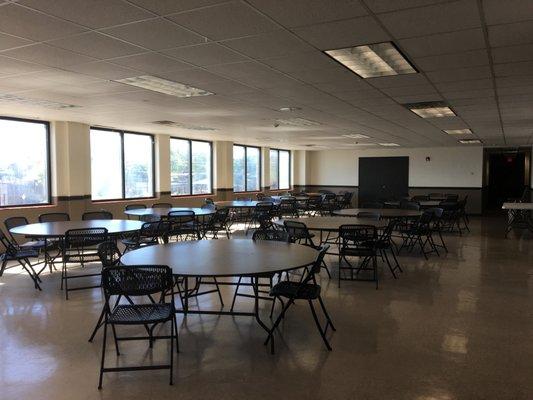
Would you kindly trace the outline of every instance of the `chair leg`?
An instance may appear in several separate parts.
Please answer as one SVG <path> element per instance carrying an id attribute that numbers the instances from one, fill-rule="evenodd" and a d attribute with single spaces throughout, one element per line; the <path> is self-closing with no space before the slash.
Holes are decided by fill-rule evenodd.
<path id="1" fill-rule="evenodd" d="M 3 274 L 7 264 L 7 260 L 5 258 L 2 263 L 2 265 L 0 269 L 0 278 Z"/>
<path id="2" fill-rule="evenodd" d="M 396 265 L 396 267 L 402 274 L 403 272 L 403 271 L 399 262 L 393 250 L 394 249 L 391 249 L 391 253 Z"/>
<path id="3" fill-rule="evenodd" d="M 396 278 L 397 280 L 397 276 L 395 272 L 394 268 L 393 268 L 388 256 L 386 250 L 382 250 L 382 252 L 381 252 L 395 280 Z"/>
<path id="4" fill-rule="evenodd" d="M 278 317 L 272 326 L 266 340 L 265 340 L 264 344 L 266 345 L 272 338 L 273 340 L 273 334 L 275 330 L 279 325 L 281 321 L 284 317 L 289 307 L 294 303 L 293 299 L 289 299 L 282 309 Z"/>
<path id="5" fill-rule="evenodd" d="M 120 353 L 118 343 L 115 326 L 114 324 L 111 324 L 112 331 L 114 339 L 116 354 L 118 356 L 120 356 Z"/>
<path id="6" fill-rule="evenodd" d="M 179 347 L 179 342 L 178 331 L 176 315 L 174 312 L 172 324 L 173 323 L 174 326 L 175 335 L 176 347 L 176 352 L 178 353 L 180 352 Z"/>
<path id="7" fill-rule="evenodd" d="M 322 338 L 324 343 L 329 351 L 333 350 L 332 349 L 327 339 L 318 319 L 312 300 L 309 300 L 308 302 L 316 325 L 319 332 Z"/>
<path id="8" fill-rule="evenodd" d="M 326 318 L 333 331 L 336 331 L 336 329 L 325 307 L 323 300 L 321 296 L 318 297 L 319 303 Z"/>
<path id="9" fill-rule="evenodd" d="M 104 319 L 104 328 L 103 337 L 102 350 L 101 361 L 99 378 L 99 382 L 98 389 L 101 390 L 102 388 L 103 373 L 105 362 L 106 341 L 107 333 L 107 316 L 105 316 Z"/>
<path id="10" fill-rule="evenodd" d="M 174 322 L 175 321 L 171 320 L 171 325 L 170 346 L 170 358 L 169 379 L 169 385 L 173 385 L 173 362 L 174 356 L 173 358 L 174 353 L 173 349 L 174 339 Z"/>
<path id="11" fill-rule="evenodd" d="M 88 341 L 91 342 L 92 342 L 97 332 L 101 326 L 102 325 L 102 321 L 104 317 L 105 313 L 105 309 L 102 309 L 101 313 L 97 322 L 90 337 Z"/>
<path id="12" fill-rule="evenodd" d="M 448 249 L 444 241 L 441 230 L 439 228 L 438 232 L 439 236 L 442 246 L 444 249 L 446 253 L 448 253 Z"/>

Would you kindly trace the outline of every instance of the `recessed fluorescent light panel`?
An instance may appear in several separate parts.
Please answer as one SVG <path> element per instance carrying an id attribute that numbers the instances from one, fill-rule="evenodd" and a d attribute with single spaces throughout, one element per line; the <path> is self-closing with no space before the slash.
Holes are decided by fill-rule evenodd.
<path id="1" fill-rule="evenodd" d="M 201 131 L 214 131 L 217 129 L 215 128 L 202 126 L 198 126 L 185 124 L 179 122 L 164 120 L 160 121 L 153 121 L 152 123 L 165 126 L 175 127 L 188 130 Z"/>
<path id="2" fill-rule="evenodd" d="M 114 82 L 121 83 L 157 92 L 181 98 L 212 95 L 213 93 L 205 90 L 193 87 L 180 83 L 148 75 L 140 76 L 115 80 Z"/>
<path id="3" fill-rule="evenodd" d="M 293 112 L 301 110 L 301 108 L 299 107 L 281 107 L 279 110 L 279 111 L 284 112 Z"/>
<path id="4" fill-rule="evenodd" d="M 462 139 L 464 140 L 459 140 L 459 143 L 464 144 L 482 144 L 482 141 L 478 139 Z"/>
<path id="5" fill-rule="evenodd" d="M 0 102 L 12 102 L 25 105 L 41 107 L 49 109 L 54 109 L 58 110 L 65 109 L 77 108 L 81 107 L 81 106 L 51 101 L 47 100 L 27 98 L 8 94 L 0 95 Z"/>
<path id="6" fill-rule="evenodd" d="M 310 127 L 322 125 L 320 123 L 315 121 L 309 120 L 302 118 L 289 118 L 287 119 L 276 119 L 275 122 L 276 126 L 283 126 L 304 127 Z"/>
<path id="7" fill-rule="evenodd" d="M 326 50 L 325 53 L 355 73 L 363 78 L 368 78 L 395 75 L 416 73 L 418 72 L 400 52 L 392 42 L 379 43 L 332 50 Z"/>
<path id="8" fill-rule="evenodd" d="M 469 129 L 454 129 L 452 130 L 444 130 L 444 132 L 450 135 L 471 135 L 473 132 Z"/>
<path id="9" fill-rule="evenodd" d="M 381 146 L 388 147 L 399 147 L 400 145 L 396 143 L 377 143 Z"/>
<path id="10" fill-rule="evenodd" d="M 356 139 L 369 139 L 369 136 L 362 134 L 345 134 L 347 135 L 341 135 L 345 138 Z"/>
<path id="11" fill-rule="evenodd" d="M 424 102 L 422 103 L 416 103 L 404 104 L 404 106 L 422 118 L 431 118 L 452 117 L 456 115 L 450 107 L 446 103 L 442 102 Z"/>

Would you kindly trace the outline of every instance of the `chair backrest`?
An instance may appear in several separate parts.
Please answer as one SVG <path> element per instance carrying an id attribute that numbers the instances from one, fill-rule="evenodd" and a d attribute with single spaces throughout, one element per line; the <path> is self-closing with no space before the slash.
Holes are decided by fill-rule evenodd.
<path id="1" fill-rule="evenodd" d="M 345 248 L 348 247 L 356 247 L 362 243 L 373 241 L 377 240 L 377 231 L 376 227 L 372 225 L 356 224 L 347 224 L 339 226 L 339 237 L 341 241 L 341 247 Z"/>
<path id="2" fill-rule="evenodd" d="M 296 198 L 292 197 L 282 197 L 280 201 L 280 202 L 279 206 L 281 210 L 293 210 L 297 207 L 297 203 Z"/>
<path id="3" fill-rule="evenodd" d="M 387 226 L 381 233 L 379 240 L 382 242 L 388 243 L 390 244 L 392 239 L 392 235 L 397 226 L 400 222 L 398 219 L 390 219 Z"/>
<path id="4" fill-rule="evenodd" d="M 403 200 L 401 201 L 400 202 L 400 209 L 408 210 L 412 210 L 419 211 L 420 207 L 420 205 L 418 202 L 412 201 L 407 201 Z"/>
<path id="5" fill-rule="evenodd" d="M 419 218 L 418 220 L 418 224 L 421 225 L 429 225 L 432 221 L 434 217 L 434 216 L 433 212 L 425 210 Z"/>
<path id="6" fill-rule="evenodd" d="M 256 197 L 258 201 L 261 201 L 267 196 L 263 193 L 258 193 L 257 192 Z"/>
<path id="7" fill-rule="evenodd" d="M 323 196 L 321 195 L 312 195 L 314 196 L 309 196 L 308 200 L 308 205 L 315 206 L 319 206 L 321 205 L 323 200 Z"/>
<path id="8" fill-rule="evenodd" d="M 309 271 L 306 277 L 302 280 L 302 284 L 304 285 L 308 283 L 310 282 L 308 281 L 315 281 L 314 275 L 319 274 L 323 263 L 324 258 L 326 254 L 330 247 L 331 246 L 327 244 L 317 249 L 318 250 L 318 254 L 316 259 Z"/>
<path id="9" fill-rule="evenodd" d="M 215 223 L 227 223 L 227 222 L 229 218 L 229 213 L 230 209 L 228 208 L 224 208 L 222 209 L 217 209 L 215 213 L 212 220 Z"/>
<path id="10" fill-rule="evenodd" d="M 361 205 L 361 208 L 369 208 L 382 209 L 383 207 L 383 203 L 379 202 L 366 202 Z"/>
<path id="11" fill-rule="evenodd" d="M 86 221 L 87 220 L 109 220 L 113 219 L 113 214 L 110 212 L 103 210 L 99 211 L 95 211 L 85 212 L 82 216 L 82 220 Z"/>
<path id="12" fill-rule="evenodd" d="M 343 202 L 346 204 L 350 204 L 352 200 L 354 193 L 352 192 L 345 192 L 343 195 Z"/>
<path id="13" fill-rule="evenodd" d="M 173 283 L 172 271 L 168 266 L 158 265 L 146 265 L 142 266 L 115 266 L 103 269 L 102 274 L 102 285 L 106 298 L 114 295 L 131 296 L 139 296 L 154 295 L 158 293 L 162 295 L 166 292 L 172 291 Z"/>
<path id="14" fill-rule="evenodd" d="M 329 190 L 327 190 L 321 189 L 323 190 L 318 190 L 318 193 L 325 194 L 333 193 Z"/>
<path id="15" fill-rule="evenodd" d="M 253 241 L 259 240 L 276 241 L 285 242 L 289 242 L 289 236 L 287 232 L 280 230 L 270 230 L 272 229 L 263 230 L 259 229 L 254 232 L 252 238 Z"/>
<path id="16" fill-rule="evenodd" d="M 147 208 L 146 205 L 142 204 L 130 204 L 125 206 L 125 211 L 133 210 L 138 209 L 145 209 Z"/>
<path id="17" fill-rule="evenodd" d="M 208 209 L 212 210 L 216 209 L 216 207 L 214 203 L 206 203 L 201 206 L 202 209 Z"/>
<path id="18" fill-rule="evenodd" d="M 416 195 L 412 197 L 412 201 L 418 202 L 419 201 L 427 201 L 429 200 L 429 196 L 427 195 Z"/>
<path id="19" fill-rule="evenodd" d="M 103 267 L 106 268 L 116 266 L 120 264 L 120 258 L 122 255 L 115 241 L 109 241 L 99 244 L 98 247 L 97 252 Z"/>
<path id="20" fill-rule="evenodd" d="M 172 208 L 172 204 L 168 203 L 156 203 L 152 204 L 151 208 Z"/>
<path id="21" fill-rule="evenodd" d="M 284 228 L 289 236 L 289 241 L 294 242 L 303 239 L 310 239 L 311 236 L 307 227 L 304 222 L 294 221 L 284 221 Z"/>
<path id="22" fill-rule="evenodd" d="M 175 210 L 177 211 L 172 211 L 167 214 L 167 218 L 171 223 L 175 225 L 179 225 L 192 222 L 195 222 L 195 212 L 191 210 Z"/>
<path id="23" fill-rule="evenodd" d="M 445 197 L 443 193 L 430 193 L 429 196 L 430 199 L 438 198 L 442 198 Z"/>
<path id="24" fill-rule="evenodd" d="M 73 248 L 78 249 L 83 249 L 89 247 L 108 241 L 108 230 L 105 228 L 100 228 L 96 228 L 74 229 L 69 230 L 65 232 L 65 237 L 63 243 L 65 249 Z"/>
<path id="25" fill-rule="evenodd" d="M 13 217 L 10 217 L 4 220 L 4 225 L 12 241 L 16 243 L 17 242 L 15 238 L 11 232 L 10 233 L 10 229 L 21 226 L 28 225 L 29 223 L 26 217 L 22 216 L 17 216 Z"/>
<path id="26" fill-rule="evenodd" d="M 378 220 L 381 218 L 381 214 L 378 212 L 366 211 L 362 211 L 357 214 L 357 217 L 362 218 L 366 218 L 371 219 Z"/>
<path id="27" fill-rule="evenodd" d="M 0 244 L 4 247 L 5 251 L 8 255 L 13 255 L 17 252 L 18 248 L 18 247 L 15 242 L 10 240 L 5 234 L 1 228 L 0 231 Z"/>
<path id="28" fill-rule="evenodd" d="M 455 194 L 446 194 L 446 201 L 449 202 L 454 202 L 458 201 L 459 195 Z"/>
<path id="29" fill-rule="evenodd" d="M 210 205 L 214 205 L 214 203 L 213 199 L 209 198 L 205 198 L 204 201 L 205 204 Z"/>
<path id="30" fill-rule="evenodd" d="M 274 206 L 273 202 L 266 201 L 264 202 L 258 202 L 254 208 L 254 212 L 257 213 L 268 213 L 272 211 Z"/>
<path id="31" fill-rule="evenodd" d="M 39 215 L 38 219 L 40 223 L 53 222 L 70 221 L 70 217 L 68 213 L 46 213 Z"/>
<path id="32" fill-rule="evenodd" d="M 433 207 L 425 210 L 425 212 L 432 213 L 435 218 L 437 219 L 441 218 L 444 211 L 444 209 L 439 207 Z"/>
<path id="33" fill-rule="evenodd" d="M 170 225 L 169 221 L 165 220 L 159 220 L 157 221 L 150 221 L 143 223 L 139 231 L 138 236 L 141 238 L 150 238 L 155 240 L 158 238 L 163 237 L 168 233 L 170 229 Z"/>

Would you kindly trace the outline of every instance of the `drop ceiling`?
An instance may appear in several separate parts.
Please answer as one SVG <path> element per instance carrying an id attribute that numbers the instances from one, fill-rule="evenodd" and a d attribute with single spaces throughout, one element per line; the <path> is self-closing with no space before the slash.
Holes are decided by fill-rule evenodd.
<path id="1" fill-rule="evenodd" d="M 532 145 L 533 122 L 533 3 L 529 0 L 244 0 L 240 1 L 208 0 L 36 0 L 0 1 L 0 115 L 72 121 L 131 130 L 205 138 L 296 149 L 367 148 L 373 143 L 396 143 L 404 147 L 457 146 L 460 136 L 446 134 L 444 130 L 470 129 L 467 139 L 479 139 L 487 146 Z M 420 73 L 362 79 L 325 55 L 323 51 L 389 41 L 394 43 Z M 174 81 L 215 93 L 210 96 L 179 98 L 115 82 L 122 79 L 147 75 Z M 452 117 L 423 119 L 408 110 L 403 104 L 436 101 L 446 102 L 457 115 Z M 317 124 L 279 124 L 280 120 L 310 120 Z M 155 125 L 154 121 L 173 121 L 171 125 Z M 50 104 L 76 105 L 54 109 Z M 364 135 L 370 138 L 352 139 L 351 135 Z M 204 127 L 200 132 L 186 127 Z"/>

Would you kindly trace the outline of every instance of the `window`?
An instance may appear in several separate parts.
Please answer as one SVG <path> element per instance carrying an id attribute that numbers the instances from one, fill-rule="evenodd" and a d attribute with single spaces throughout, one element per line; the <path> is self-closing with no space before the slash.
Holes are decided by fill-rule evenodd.
<path id="1" fill-rule="evenodd" d="M 233 180 L 234 192 L 259 191 L 260 189 L 261 163 L 260 148 L 251 146 L 233 145 Z"/>
<path id="2" fill-rule="evenodd" d="M 91 129 L 90 133 L 91 149 L 91 184 L 92 200 L 99 200 L 127 199 L 153 197 L 154 193 L 154 140 L 152 135 L 99 129 Z"/>
<path id="3" fill-rule="evenodd" d="M 0 118 L 0 146 L 2 153 L 0 160 L 0 206 L 13 206 L 47 204 L 51 203 L 50 188 L 49 124 L 45 122 L 5 118 Z"/>
<path id="4" fill-rule="evenodd" d="M 175 196 L 207 194 L 212 194 L 212 147 L 211 142 L 174 138 L 170 138 L 170 145 L 171 177 L 171 194 Z"/>
<path id="5" fill-rule="evenodd" d="M 274 190 L 277 189 L 290 189 L 290 151 L 285 150 L 271 149 L 270 152 L 270 189 Z"/>

